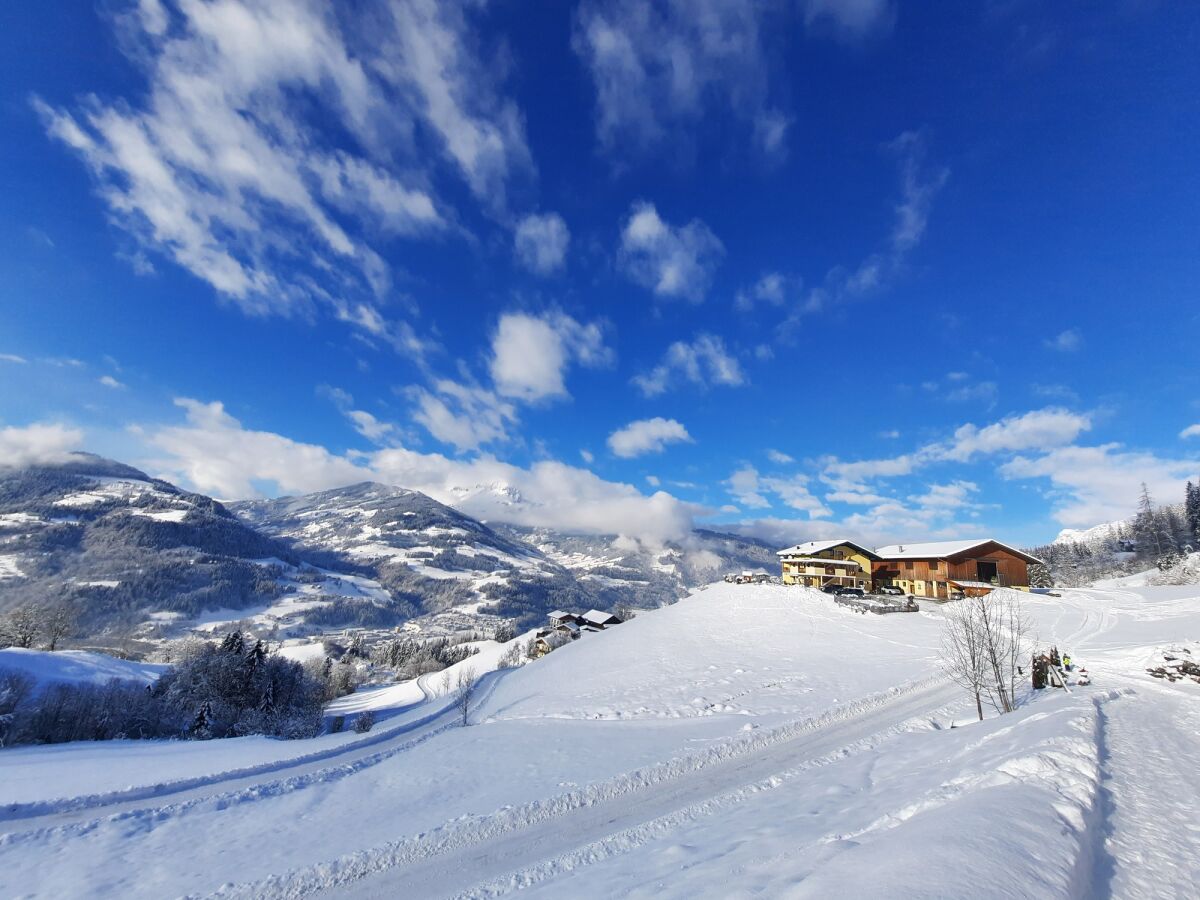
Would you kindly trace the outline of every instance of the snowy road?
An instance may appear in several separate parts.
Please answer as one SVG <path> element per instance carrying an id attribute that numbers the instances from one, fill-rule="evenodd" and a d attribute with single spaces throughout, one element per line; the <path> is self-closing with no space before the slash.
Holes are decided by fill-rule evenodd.
<path id="1" fill-rule="evenodd" d="M 874 747 L 918 721 L 920 727 L 962 705 L 959 689 L 940 682 L 927 682 L 871 705 L 865 710 L 769 743 L 743 756 L 721 759 L 665 780 L 618 790 L 605 799 L 580 805 L 569 803 L 548 812 L 538 805 L 480 828 L 477 824 L 457 835 L 452 828 L 430 841 L 412 840 L 364 851 L 353 858 L 264 883 L 243 886 L 230 893 L 235 896 L 297 895 L 330 888 L 332 895 L 349 897 L 454 896 L 481 884 L 555 858 L 585 850 L 593 858 L 635 844 L 640 837 L 687 820 L 698 819 L 802 772 Z"/>

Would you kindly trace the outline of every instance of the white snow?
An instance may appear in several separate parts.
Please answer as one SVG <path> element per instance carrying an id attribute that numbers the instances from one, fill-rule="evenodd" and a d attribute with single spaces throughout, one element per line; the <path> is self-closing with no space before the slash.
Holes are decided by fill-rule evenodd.
<path id="1" fill-rule="evenodd" d="M 0 555 L 0 580 L 12 578 L 24 578 L 24 573 L 19 564 L 20 560 L 18 556 L 10 554 L 11 555 Z"/>
<path id="2" fill-rule="evenodd" d="M 132 508 L 129 512 L 133 515 L 163 522 L 181 522 L 185 518 L 189 511 L 188 509 L 150 510 L 139 508 Z"/>
<path id="3" fill-rule="evenodd" d="M 32 677 L 40 688 L 52 683 L 89 683 L 102 685 L 113 679 L 135 681 L 150 684 L 166 669 L 164 665 L 123 660 L 100 653 L 71 650 L 48 652 L 33 649 L 7 648 L 0 651 L 0 670 L 13 670 L 25 673 Z"/>
<path id="4" fill-rule="evenodd" d="M 297 897 L 324 890 L 338 896 L 492 896 L 518 889 L 555 897 L 895 896 L 900 897 L 1190 897 L 1200 876 L 1200 838 L 1193 820 L 1200 796 L 1193 755 L 1200 723 L 1200 683 L 1152 679 L 1144 669 L 1167 649 L 1200 639 L 1200 587 L 1064 590 L 1061 597 L 1024 597 L 1041 639 L 1068 652 L 1092 674 L 1092 686 L 1027 694 L 1016 714 L 972 723 L 970 703 L 937 669 L 942 609 L 931 604 L 918 614 L 859 615 L 803 587 L 715 585 L 677 604 L 577 640 L 526 666 L 483 676 L 464 729 L 437 675 L 346 697 L 333 707 L 349 717 L 367 708 L 392 714 L 365 737 L 340 733 L 308 741 L 125 742 L 0 751 L 0 799 L 12 805 L 0 809 L 0 895 Z M 494 666 L 502 647 L 486 648 L 460 666 Z"/>

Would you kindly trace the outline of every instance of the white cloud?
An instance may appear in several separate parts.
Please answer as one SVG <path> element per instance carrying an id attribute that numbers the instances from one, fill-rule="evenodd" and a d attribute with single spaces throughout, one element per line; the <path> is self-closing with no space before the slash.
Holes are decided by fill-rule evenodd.
<path id="1" fill-rule="evenodd" d="M 998 385 L 992 381 L 985 381 L 972 384 L 964 384 L 949 391 L 946 395 L 946 400 L 955 403 L 973 403 L 990 410 L 997 404 L 999 390 Z"/>
<path id="2" fill-rule="evenodd" d="M 205 403 L 190 398 L 177 398 L 174 403 L 186 412 L 186 424 L 158 428 L 148 432 L 148 440 L 156 450 L 168 454 L 167 458 L 155 462 L 174 480 L 181 480 L 202 492 L 230 500 L 262 496 L 257 484 L 270 481 L 283 493 L 305 493 L 371 479 L 369 470 L 320 446 L 300 443 L 275 433 L 247 430 L 217 402 Z"/>
<path id="3" fill-rule="evenodd" d="M 328 489 L 363 480 L 376 480 L 417 490 L 479 518 L 584 533 L 630 535 L 642 541 L 686 540 L 694 517 L 704 510 L 659 491 L 648 497 L 629 484 L 606 481 L 587 470 L 545 460 L 523 469 L 487 456 L 458 461 L 435 453 L 420 453 L 399 446 L 350 457 L 339 456 L 318 445 L 300 443 L 274 433 L 249 430 L 226 412 L 221 404 L 182 399 L 176 402 L 186 413 L 186 424 L 144 429 L 152 446 L 166 455 L 156 463 L 162 474 L 200 491 L 227 498 L 257 497 L 269 486 L 284 494 Z"/>
<path id="4" fill-rule="evenodd" d="M 777 477 L 762 478 L 762 486 L 777 496 L 785 505 L 798 510 L 807 511 L 812 518 L 829 516 L 831 511 L 823 502 L 811 494 L 807 486 L 808 480 L 806 476 L 796 475 L 789 478 Z"/>
<path id="5" fill-rule="evenodd" d="M 634 421 L 610 434 L 607 442 L 610 449 L 617 457 L 630 458 L 650 453 L 661 453 L 669 443 L 692 442 L 691 437 L 684 426 L 678 421 L 661 417 L 655 417 L 650 419 Z"/>
<path id="6" fill-rule="evenodd" d="M 1128 517 L 1135 511 L 1140 485 L 1144 482 L 1159 502 L 1179 502 L 1187 480 L 1200 480 L 1200 461 L 1162 458 L 1150 452 L 1125 450 L 1119 444 L 1111 443 L 1093 447 L 1066 446 L 1035 457 L 1019 456 L 1005 464 L 999 470 L 1004 477 L 1014 479 L 1048 479 L 1056 506 L 1054 516 L 1063 526 L 1081 528 Z"/>
<path id="7" fill-rule="evenodd" d="M 29 465 L 61 462 L 69 458 L 82 444 L 83 432 L 79 429 L 55 423 L 35 423 L 24 427 L 12 426 L 0 428 L 0 466 L 20 467 Z"/>
<path id="8" fill-rule="evenodd" d="M 786 154 L 786 132 L 791 119 L 770 104 L 766 39 L 782 29 L 763 28 L 773 7 L 757 3 L 731 3 L 724 0 L 671 0 L 650 4 L 630 0 L 602 3 L 588 1 L 579 8 L 572 43 L 590 73 L 596 96 L 596 132 L 602 148 L 622 156 L 639 156 L 664 147 L 687 148 L 691 130 L 711 114 L 729 113 L 747 130 L 759 151 L 770 158 Z"/>
<path id="9" fill-rule="evenodd" d="M 724 251 L 723 245 L 704 223 L 696 218 L 684 226 L 671 226 L 661 218 L 653 204 L 640 201 L 632 205 L 629 216 L 622 229 L 619 262 L 626 274 L 636 283 L 650 290 L 657 296 L 667 298 L 683 298 L 696 302 L 702 300 L 707 292 L 716 266 Z"/>
<path id="10" fill-rule="evenodd" d="M 508 428 L 517 421 L 517 413 L 512 403 L 481 387 L 459 383 L 450 379 L 437 379 L 430 390 L 422 387 L 411 387 L 407 392 L 416 405 L 412 416 L 435 438 L 460 450 L 474 450 L 486 444 L 507 440 Z"/>
<path id="11" fill-rule="evenodd" d="M 533 272 L 544 275 L 550 274 L 562 268 L 565 262 L 570 237 L 568 228 L 562 217 L 554 213 L 526 215 L 518 224 L 514 236 L 514 248 L 517 259 L 526 268 Z"/>
<path id="12" fill-rule="evenodd" d="M 347 419 L 359 434 L 376 444 L 384 444 L 399 436 L 399 430 L 395 425 L 380 420 L 368 411 L 355 408 L 354 397 L 346 391 L 339 388 L 324 385 L 319 387 L 317 393 L 330 399 Z"/>
<path id="13" fill-rule="evenodd" d="M 957 428 L 949 445 L 935 450 L 936 458 L 961 461 L 966 461 L 976 454 L 988 454 L 1065 446 L 1071 443 L 1082 433 L 1091 428 L 1091 416 L 1058 408 L 1049 408 L 1011 416 L 982 428 L 969 423 Z"/>
<path id="14" fill-rule="evenodd" d="M 592 367 L 610 363 L 612 356 L 611 350 L 605 346 L 601 326 L 596 323 L 583 324 L 563 313 L 550 313 L 540 316 L 523 313 L 505 313 L 500 319 L 492 340 L 490 372 L 498 394 L 528 402 L 567 396 L 565 381 L 566 369 L 573 362 Z"/>
<path id="15" fill-rule="evenodd" d="M 1083 341 L 1082 336 L 1078 329 L 1072 328 L 1063 331 L 1051 339 L 1047 339 L 1044 343 L 1047 348 L 1061 352 L 1072 352 L 1076 351 L 1082 347 Z"/>
<path id="16" fill-rule="evenodd" d="M 690 343 L 681 341 L 671 344 L 661 362 L 647 373 L 634 376 L 632 381 L 646 397 L 661 395 L 679 380 L 702 386 L 716 385 L 737 386 L 745 383 L 745 376 L 738 361 L 727 352 L 723 340 L 719 337 L 708 334 L 700 334 Z"/>
<path id="17" fill-rule="evenodd" d="M 896 13 L 890 0 L 801 0 L 806 26 L 817 31 L 829 30 L 835 37 L 845 41 L 853 42 L 891 30 L 895 21 Z"/>
<path id="18" fill-rule="evenodd" d="M 1200 423 L 1185 427 L 1179 434 L 1180 439 L 1186 439 L 1192 437 L 1200 437 Z"/>
<path id="19" fill-rule="evenodd" d="M 593 453 L 586 449 L 580 449 L 580 455 L 584 462 L 590 465 L 595 462 L 595 457 Z"/>
<path id="20" fill-rule="evenodd" d="M 657 488 L 661 486 L 661 480 L 657 476 L 651 475 L 646 475 L 646 482 L 653 487 Z"/>
<path id="21" fill-rule="evenodd" d="M 969 481 L 960 480 L 945 484 L 930 484 L 925 494 L 910 496 L 909 501 L 925 509 L 943 510 L 948 511 L 965 507 L 972 503 L 972 495 L 978 492 L 978 485 Z"/>
<path id="22" fill-rule="evenodd" d="M 807 511 L 812 518 L 827 516 L 831 512 L 821 501 L 810 493 L 807 486 L 808 480 L 806 476 L 796 475 L 789 478 L 781 477 L 763 477 L 753 465 L 745 464 L 731 474 L 726 483 L 731 495 L 745 507 L 754 508 L 765 508 L 772 505 L 766 494 L 774 494 L 786 505 L 798 510 Z"/>
<path id="23" fill-rule="evenodd" d="M 737 310 L 745 312 L 751 311 L 757 304 L 762 303 L 774 306 L 782 306 L 790 294 L 797 292 L 802 286 L 802 279 L 785 276 L 778 272 L 766 272 L 750 287 L 739 290 L 735 296 L 734 305 Z"/>
<path id="24" fill-rule="evenodd" d="M 794 463 L 794 458 L 784 452 L 774 449 L 768 449 L 766 453 L 769 460 L 777 464 L 784 465 Z"/>
<path id="25" fill-rule="evenodd" d="M 746 464 L 732 473 L 726 483 L 729 489 L 730 494 L 734 497 L 744 506 L 752 508 L 764 508 L 770 506 L 770 501 L 760 492 L 761 482 L 758 470 L 750 464 Z"/>
<path id="26" fill-rule="evenodd" d="M 98 383 L 111 389 L 122 389 L 127 386 L 114 377 L 106 374 L 97 379 Z"/>
<path id="27" fill-rule="evenodd" d="M 442 162 L 463 179 L 478 200 L 491 208 L 503 207 L 507 182 L 532 170 L 519 112 L 493 88 L 499 79 L 475 57 L 475 41 L 464 5 L 426 0 L 400 0 L 372 15 L 369 27 L 347 26 L 337 6 L 308 0 L 225 0 L 219 3 L 187 2 L 174 7 L 169 19 L 159 4 L 145 3 L 140 13 L 115 15 L 121 43 L 146 84 L 130 99 L 89 99 L 69 110 L 34 101 L 48 133 L 83 158 L 113 219 L 137 238 L 142 249 L 162 253 L 250 313 L 311 314 L 316 308 L 332 308 L 338 318 L 362 326 L 367 317 L 346 312 L 357 305 L 374 306 L 390 287 L 390 270 L 372 244 L 382 235 L 423 236 L 453 228 L 453 213 L 438 200 L 432 188 Z"/>
<path id="28" fill-rule="evenodd" d="M 863 483 L 871 479 L 901 477 L 938 462 L 968 462 L 977 456 L 1019 452 L 1032 449 L 1041 450 L 1068 445 L 1092 426 L 1090 415 L 1052 407 L 1007 417 L 981 428 L 973 424 L 965 424 L 957 429 L 949 440 L 929 443 L 912 452 L 891 457 L 847 462 L 833 458 L 824 461 L 822 478 L 840 491 L 869 493 Z"/>
<path id="29" fill-rule="evenodd" d="M 18 355 L 6 353 L 0 353 L 0 361 L 2 361 L 17 364 L 23 364 L 27 362 L 25 358 Z"/>

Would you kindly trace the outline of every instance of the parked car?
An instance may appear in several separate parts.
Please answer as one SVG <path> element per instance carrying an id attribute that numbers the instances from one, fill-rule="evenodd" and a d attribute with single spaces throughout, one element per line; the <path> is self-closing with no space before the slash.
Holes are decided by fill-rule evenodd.
<path id="1" fill-rule="evenodd" d="M 879 588 L 878 593 L 882 595 L 897 596 L 904 596 L 905 592 L 901 588 L 889 585 Z"/>
<path id="2" fill-rule="evenodd" d="M 835 583 L 830 583 L 821 588 L 822 591 L 829 594 L 837 594 L 842 586 Z"/>
<path id="3" fill-rule="evenodd" d="M 865 596 L 865 592 L 862 588 L 852 587 L 840 587 L 835 592 L 836 596 L 856 597 L 861 598 Z"/>

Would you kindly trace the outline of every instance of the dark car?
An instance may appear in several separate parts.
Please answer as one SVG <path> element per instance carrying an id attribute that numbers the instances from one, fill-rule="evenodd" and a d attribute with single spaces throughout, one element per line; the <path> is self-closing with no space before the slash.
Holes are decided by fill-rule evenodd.
<path id="1" fill-rule="evenodd" d="M 836 596 L 858 597 L 860 598 L 865 596 L 865 592 L 862 588 L 852 587 L 840 587 L 835 592 Z"/>
<path id="2" fill-rule="evenodd" d="M 829 594 L 836 594 L 840 590 L 842 586 L 837 584 L 832 583 L 826 585 L 821 588 L 822 591 Z"/>

